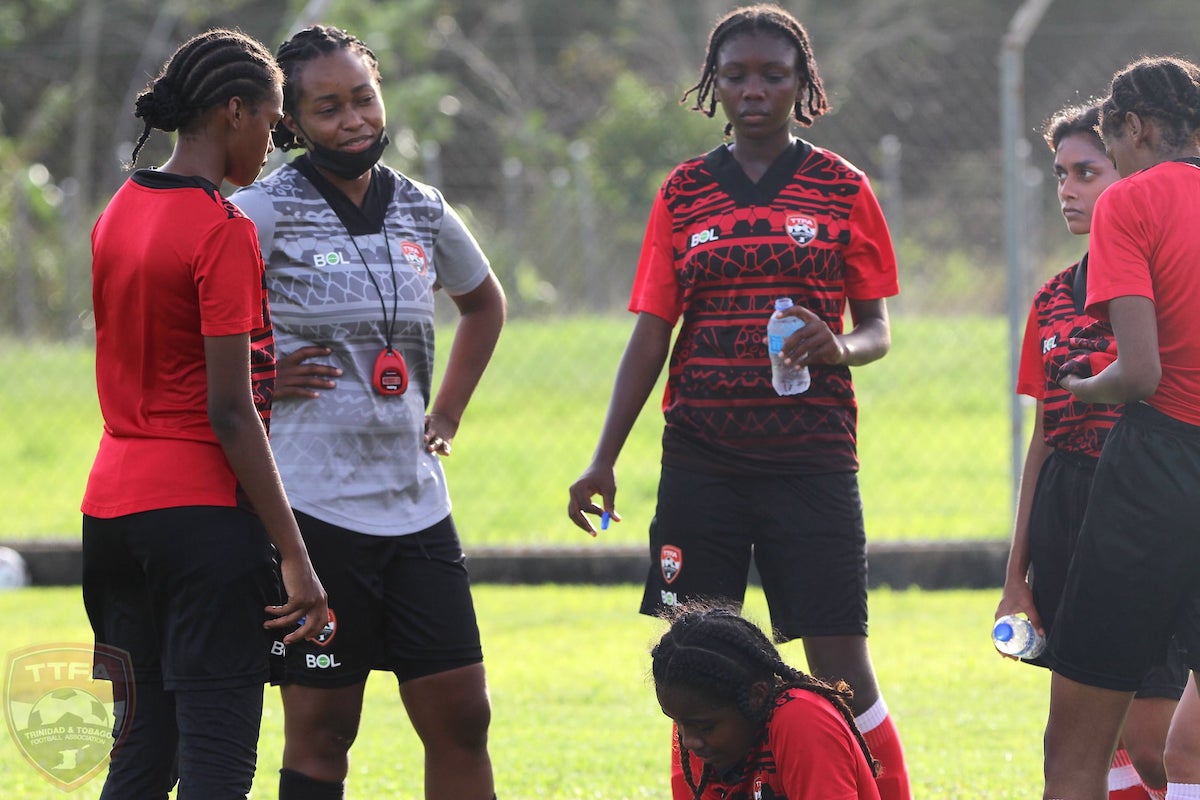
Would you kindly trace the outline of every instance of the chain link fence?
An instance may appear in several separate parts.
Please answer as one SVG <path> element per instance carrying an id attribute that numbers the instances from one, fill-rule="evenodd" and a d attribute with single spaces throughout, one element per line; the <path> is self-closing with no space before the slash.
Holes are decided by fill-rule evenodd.
<path id="1" fill-rule="evenodd" d="M 825 12 L 808 25 L 834 111 L 802 135 L 847 157 L 868 173 L 885 209 L 900 258 L 902 294 L 891 301 L 894 349 L 886 359 L 856 372 L 862 410 L 860 445 L 869 535 L 877 539 L 1003 538 L 1012 522 L 1011 381 L 1003 218 L 998 53 L 1014 3 L 987 4 L 985 14 L 964 17 L 935 3 L 847 3 L 847 20 Z M 566 488 L 590 458 L 618 360 L 633 319 L 624 311 L 651 196 L 671 165 L 720 142 L 722 123 L 688 111 L 675 103 L 695 77 L 708 20 L 728 3 L 698 3 L 688 32 L 648 17 L 642 49 L 655 52 L 664 72 L 626 86 L 564 146 L 545 152 L 515 129 L 511 140 L 480 147 L 469 108 L 442 97 L 439 122 L 453 131 L 436 146 L 405 122 L 404 94 L 387 96 L 395 145 L 388 162 L 443 189 L 483 242 L 510 297 L 511 323 L 464 425 L 461 462 L 448 461 L 457 512 L 475 530 L 508 528 L 501 541 L 528 545 L 583 543 L 565 518 Z M 73 179 L 56 179 L 0 147 L 0 208 L 11 223 L 0 231 L 0 314 L 5 330 L 8 387 L 0 395 L 5 442 L 0 443 L 0 501 L 11 513 L 0 525 L 0 537 L 75 535 L 78 500 L 100 430 L 89 359 L 87 244 L 91 213 L 79 204 Z M 1196 59 L 1200 18 L 1170 14 L 1180 3 L 1152 0 L 1132 12 L 1102 10 L 1079 1 L 1054 4 L 1031 40 L 1025 58 L 1029 275 L 1019 276 L 1021 297 L 1082 253 L 1087 244 L 1068 235 L 1058 212 L 1048 153 L 1040 140 L 1039 122 L 1065 103 L 1103 94 L 1113 72 L 1141 53 L 1175 53 Z M 619 466 L 629 528 L 607 541 L 641 542 L 653 505 L 659 420 L 654 395 Z M 443 20 L 442 41 L 471 33 Z M 794 3 L 792 8 L 803 20 L 816 3 Z M 638 152 L 642 157 L 625 166 L 621 152 Z"/>

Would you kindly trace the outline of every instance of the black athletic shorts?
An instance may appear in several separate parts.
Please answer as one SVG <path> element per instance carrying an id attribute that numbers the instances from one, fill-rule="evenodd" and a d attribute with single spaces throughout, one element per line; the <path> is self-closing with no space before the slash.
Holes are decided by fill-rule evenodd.
<path id="1" fill-rule="evenodd" d="M 364 682 L 371 670 L 391 670 L 401 682 L 482 662 L 482 649 L 465 560 L 451 516 L 423 531 L 401 536 L 376 536 L 353 532 L 296 511 L 297 518 L 313 565 L 328 595 L 331 622 L 317 640 L 276 646 L 285 653 L 282 673 L 275 676 L 278 683 L 333 688 Z"/>
<path id="2" fill-rule="evenodd" d="M 1142 403 L 1132 403 L 1107 438 L 1095 475 L 1090 502 L 1084 519 L 1050 640 L 1047 661 L 1055 671 L 1079 683 L 1120 691 L 1136 691 L 1151 668 L 1164 660 L 1173 634 L 1184 651 L 1185 663 L 1194 670 L 1200 662 L 1200 547 L 1200 428 L 1174 419 Z"/>
<path id="3" fill-rule="evenodd" d="M 1039 474 L 1030 509 L 1029 538 L 1032 590 L 1035 605 L 1047 630 L 1052 630 L 1062 596 L 1068 569 L 1085 513 L 1097 463 L 1095 459 L 1054 450 L 1045 462 Z M 1151 669 L 1137 690 L 1138 698 L 1164 698 L 1178 700 L 1186 684 L 1188 672 L 1176 641 L 1172 638 L 1165 660 Z M 1040 666 L 1047 666 L 1040 657 L 1025 661 Z"/>
<path id="4" fill-rule="evenodd" d="M 656 514 L 650 526 L 650 563 L 640 613 L 659 616 L 668 608 L 694 599 L 742 604 L 752 556 L 760 576 L 776 639 L 781 642 L 807 636 L 840 635 L 867 635 L 867 560 L 862 508 L 856 473 L 768 476 L 714 476 L 664 466 L 661 471 Z"/>
<path id="5" fill-rule="evenodd" d="M 83 516 L 83 599 L 97 642 L 129 652 L 137 681 L 160 682 L 167 691 L 245 687 L 266 681 L 273 636 L 262 627 L 268 617 L 264 607 L 280 603 L 281 593 L 274 550 L 258 517 L 234 507 L 198 506 L 154 510 L 108 519 Z"/>

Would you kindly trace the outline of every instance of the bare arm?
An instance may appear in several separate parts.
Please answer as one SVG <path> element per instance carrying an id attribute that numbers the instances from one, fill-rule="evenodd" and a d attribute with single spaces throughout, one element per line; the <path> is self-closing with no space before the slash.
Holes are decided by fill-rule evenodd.
<path id="1" fill-rule="evenodd" d="M 281 559 L 281 568 L 287 597 L 284 606 L 270 606 L 267 610 L 277 618 L 264 624 L 271 629 L 295 626 L 303 616 L 305 622 L 283 639 L 287 643 L 318 635 L 328 620 L 325 592 L 313 569 L 274 462 L 265 431 L 254 404 L 251 390 L 249 335 L 241 335 L 204 338 L 208 387 L 208 415 L 215 434 L 236 477 L 252 503 Z"/>
<path id="2" fill-rule="evenodd" d="M 1037 404 L 1037 413 L 1021 476 L 1014 527 L 1002 596 L 995 615 L 997 619 L 1001 616 L 1023 612 L 1028 616 L 1035 628 L 1044 635 L 1046 631 L 1034 605 L 1031 588 L 1028 582 L 1030 559 L 1029 526 L 1034 492 L 1041 469 L 1053 450 L 1044 440 L 1043 417 L 1043 404 L 1040 400 Z"/>
<path id="3" fill-rule="evenodd" d="M 597 532 L 584 513 L 599 514 L 607 510 L 615 520 L 621 519 L 615 511 L 615 462 L 661 372 L 668 354 L 673 325 L 661 318 L 642 311 L 638 317 L 618 368 L 607 413 L 591 463 L 569 489 L 570 499 L 567 516 L 579 527 L 594 536 Z M 603 506 L 597 506 L 591 499 L 599 493 Z"/>
<path id="4" fill-rule="evenodd" d="M 1061 385 L 1081 400 L 1091 403 L 1117 404 L 1142 400 L 1152 395 L 1157 388 L 1161 377 L 1161 364 L 1158 343 L 1157 322 L 1154 303 L 1149 298 L 1138 296 L 1121 296 L 1109 301 L 1108 314 L 1117 342 L 1117 359 L 1097 375 L 1087 378 L 1070 375 L 1064 377 Z"/>
<path id="5" fill-rule="evenodd" d="M 456 433 L 468 403 L 490 360 L 506 318 L 506 299 L 502 288 L 494 273 L 490 272 L 481 285 L 466 294 L 453 297 L 461 316 L 457 326 L 445 372 L 426 419 L 425 432 L 425 444 L 428 450 L 443 455 L 450 455 L 452 440 Z"/>

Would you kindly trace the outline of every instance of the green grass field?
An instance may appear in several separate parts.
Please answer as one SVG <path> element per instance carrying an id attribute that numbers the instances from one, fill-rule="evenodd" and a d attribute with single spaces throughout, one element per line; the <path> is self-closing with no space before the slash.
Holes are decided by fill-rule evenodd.
<path id="1" fill-rule="evenodd" d="M 660 622 L 637 615 L 638 587 L 516 587 L 482 586 L 475 589 L 495 714 L 490 745 L 501 800 L 667 798 L 668 724 L 656 706 L 648 676 L 648 649 L 663 629 Z M 991 591 L 920 592 L 879 590 L 872 594 L 872 653 L 887 701 L 904 739 L 915 796 L 921 800 L 1011 799 L 1041 796 L 1041 736 L 1048 694 L 1048 672 L 1000 658 L 991 647 L 987 634 L 999 593 Z M 420 800 L 421 753 L 406 720 L 392 676 L 377 672 L 369 682 L 362 728 L 354 749 L 348 797 Z M 0 594 L 0 617 L 6 620 L 5 653 L 31 645 L 91 642 L 77 588 L 21 590 Z M 24 759 L 11 737 L 1 737 L 0 758 L 6 800 L 39 800 L 65 796 Z M 276 693 L 268 689 L 253 800 L 274 800 L 282 740 L 281 713 Z M 751 592 L 745 614 L 762 624 L 766 617 L 761 595 Z M 782 648 L 786 660 L 803 668 L 802 652 L 795 642 Z M 94 778 L 72 796 L 97 796 L 101 778 Z"/>
<path id="2" fill-rule="evenodd" d="M 1009 387 L 1005 324 L 1002 318 L 893 319 L 893 350 L 885 359 L 854 371 L 860 402 L 859 444 L 868 534 L 873 540 L 1003 538 L 1011 523 Z M 551 322 L 510 321 L 446 462 L 458 523 L 466 545 L 596 545 L 566 520 L 567 488 L 588 463 L 606 410 L 614 372 L 634 320 L 628 315 Z M 0 539 L 78 536 L 78 504 L 101 430 L 89 347 L 4 341 L 8 378 L 0 388 L 0 416 L 6 429 L 0 440 L 0 501 L 7 512 L 0 520 Z M 618 462 L 618 508 L 624 517 L 597 544 L 641 544 L 653 509 L 661 435 L 660 390 L 650 399 Z M 448 331 L 441 334 L 439 355 L 448 352 Z"/>

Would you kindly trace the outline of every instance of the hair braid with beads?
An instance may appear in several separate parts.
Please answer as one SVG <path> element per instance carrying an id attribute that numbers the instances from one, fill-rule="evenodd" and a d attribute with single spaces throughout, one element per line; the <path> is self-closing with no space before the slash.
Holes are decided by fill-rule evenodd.
<path id="1" fill-rule="evenodd" d="M 678 686 L 701 694 L 716 703 L 734 705 L 746 719 L 764 726 L 773 712 L 777 699 L 789 689 L 797 688 L 813 692 L 827 699 L 841 714 L 853 732 L 874 774 L 878 767 L 854 719 L 849 703 L 853 693 L 844 680 L 832 685 L 785 664 L 775 646 L 757 626 L 729 608 L 693 602 L 678 608 L 671 618 L 671 626 L 651 652 L 651 672 L 657 688 Z M 710 776 L 708 768 L 704 770 L 698 786 L 693 779 L 689 754 L 679 736 L 679 745 L 682 770 L 695 798 L 700 798 Z M 751 700 L 751 688 L 763 680 L 771 684 L 771 696 L 760 707 Z"/>
<path id="2" fill-rule="evenodd" d="M 778 6 L 761 4 L 736 9 L 718 20 L 710 35 L 703 68 L 698 83 L 686 91 L 680 101 L 682 105 L 693 92 L 697 95 L 691 110 L 699 111 L 710 117 L 714 117 L 718 101 L 714 88 L 716 82 L 719 52 L 726 42 L 738 35 L 763 32 L 778 35 L 791 43 L 796 50 L 797 68 L 804 90 L 794 105 L 794 120 L 803 126 L 811 126 L 816 118 L 830 110 L 807 31 L 797 19 Z M 729 135 L 733 123 L 727 123 L 724 134 Z"/>
<path id="3" fill-rule="evenodd" d="M 284 73 L 284 111 L 295 116 L 300 93 L 299 84 L 303 65 L 317 58 L 342 49 L 358 54 L 365 59 L 373 78 L 377 83 L 381 81 L 376 55 L 363 41 L 342 29 L 330 26 L 317 25 L 299 31 L 278 47 L 275 57 Z M 285 151 L 303 146 L 294 133 L 282 124 L 275 127 L 273 139 L 275 146 Z"/>
<path id="4" fill-rule="evenodd" d="M 1131 112 L 1158 121 L 1164 143 L 1169 148 L 1181 148 L 1193 141 L 1200 130 L 1200 66 L 1182 59 L 1171 57 L 1145 57 L 1131 63 L 1113 76 L 1111 83 L 1111 94 L 1102 103 L 1100 113 L 1102 130 L 1107 133 L 1115 132 L 1123 122 L 1125 115 Z"/>
<path id="5" fill-rule="evenodd" d="M 224 29 L 213 29 L 187 40 L 175 51 L 158 76 L 135 99 L 135 116 L 143 120 L 144 128 L 133 150 L 129 166 L 133 166 L 152 129 L 167 131 L 188 131 L 208 109 L 224 104 L 233 97 L 241 97 L 253 108 L 270 94 L 274 87 L 283 84 L 283 75 L 271 53 L 262 43 L 239 31 Z"/>

